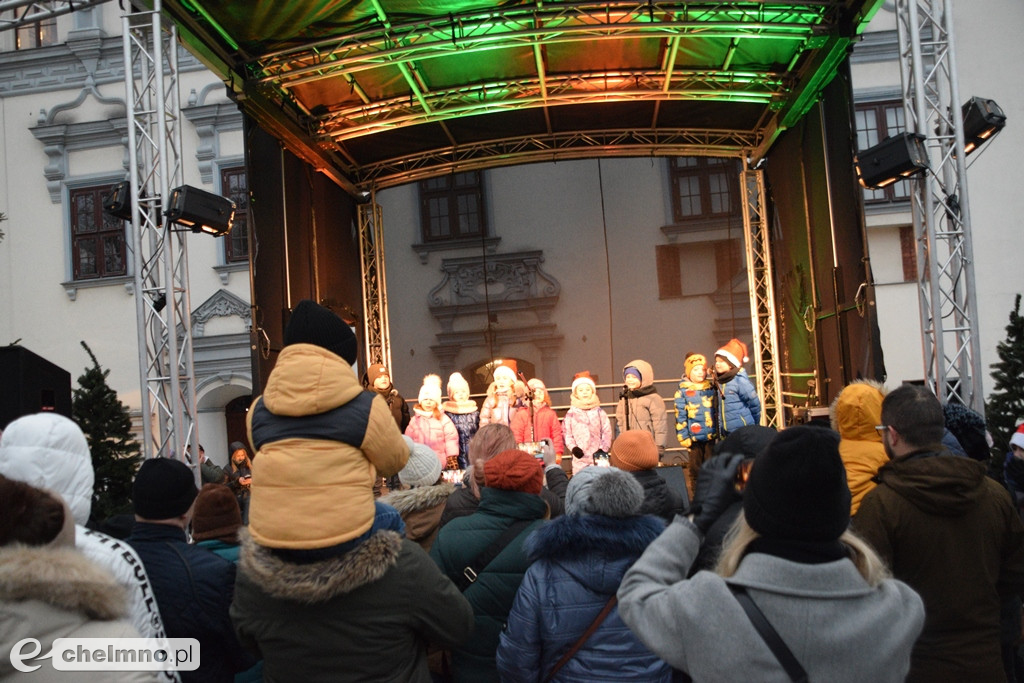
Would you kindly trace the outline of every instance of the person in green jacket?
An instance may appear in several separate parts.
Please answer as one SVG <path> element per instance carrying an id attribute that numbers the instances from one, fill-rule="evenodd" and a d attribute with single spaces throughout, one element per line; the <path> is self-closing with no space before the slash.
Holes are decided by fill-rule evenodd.
<path id="1" fill-rule="evenodd" d="M 467 568 L 472 568 L 477 578 L 463 587 L 465 596 L 474 610 L 473 637 L 452 650 L 452 672 L 456 683 L 484 683 L 499 680 L 495 658 L 500 634 L 529 563 L 523 545 L 527 536 L 549 517 L 548 506 L 540 496 L 544 481 L 542 462 L 524 451 L 507 449 L 484 463 L 484 481 L 479 506 L 474 514 L 454 519 L 441 528 L 430 554 L 443 573 L 459 584 L 467 574 Z M 519 531 L 482 567 L 475 563 L 510 528 L 518 524 Z"/>

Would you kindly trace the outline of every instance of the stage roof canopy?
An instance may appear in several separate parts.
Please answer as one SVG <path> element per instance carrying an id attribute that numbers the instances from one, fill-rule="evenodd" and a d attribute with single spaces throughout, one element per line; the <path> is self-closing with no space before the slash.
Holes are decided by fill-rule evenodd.
<path id="1" fill-rule="evenodd" d="M 163 10 L 172 17 L 186 46 L 223 77 L 245 111 L 300 156 L 352 191 L 378 188 L 454 172 L 521 163 L 598 156 L 722 155 L 760 159 L 778 135 L 809 110 L 882 0 L 805 0 L 801 2 L 485 2 L 478 0 L 163 0 Z"/>

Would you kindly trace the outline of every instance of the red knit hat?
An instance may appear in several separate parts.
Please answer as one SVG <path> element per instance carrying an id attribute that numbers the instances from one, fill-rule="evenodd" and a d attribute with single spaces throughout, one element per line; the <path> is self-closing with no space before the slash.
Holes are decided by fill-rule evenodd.
<path id="1" fill-rule="evenodd" d="M 732 365 L 738 368 L 749 361 L 747 346 L 742 342 L 737 339 L 733 338 L 721 348 L 716 351 L 715 355 L 723 357 Z"/>
<path id="2" fill-rule="evenodd" d="M 512 449 L 500 453 L 489 460 L 484 465 L 484 485 L 491 488 L 513 491 L 519 491 L 539 495 L 542 491 L 544 480 L 544 475 L 541 462 L 533 456 L 521 450 Z"/>

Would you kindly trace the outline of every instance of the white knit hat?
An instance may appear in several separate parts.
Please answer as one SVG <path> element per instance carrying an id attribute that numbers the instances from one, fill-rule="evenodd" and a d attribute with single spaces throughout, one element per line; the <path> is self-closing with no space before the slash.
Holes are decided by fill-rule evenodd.
<path id="1" fill-rule="evenodd" d="M 421 402 L 426 399 L 431 399 L 439 403 L 441 400 L 441 378 L 435 374 L 429 374 L 424 377 L 423 384 L 419 392 L 418 399 Z"/>
<path id="2" fill-rule="evenodd" d="M 431 486 L 437 482 L 441 474 L 442 469 L 439 456 L 428 446 L 414 442 L 409 436 L 403 436 L 410 451 L 410 455 L 405 467 L 398 474 L 399 479 L 404 485 L 413 486 Z"/>
<path id="3" fill-rule="evenodd" d="M 582 383 L 589 383 L 592 389 L 596 392 L 596 384 L 588 371 L 584 371 L 577 373 L 571 385 L 571 393 L 575 394 L 575 389 Z"/>
<path id="4" fill-rule="evenodd" d="M 500 376 L 504 376 L 508 378 L 510 382 L 514 382 L 516 379 L 516 370 L 509 361 L 505 364 L 496 366 L 493 371 L 493 377 L 496 381 Z"/>
<path id="5" fill-rule="evenodd" d="M 469 391 L 469 385 L 461 373 L 455 372 L 450 375 L 447 386 L 447 390 L 449 398 L 452 398 L 455 391 L 460 389 L 462 390 Z"/>

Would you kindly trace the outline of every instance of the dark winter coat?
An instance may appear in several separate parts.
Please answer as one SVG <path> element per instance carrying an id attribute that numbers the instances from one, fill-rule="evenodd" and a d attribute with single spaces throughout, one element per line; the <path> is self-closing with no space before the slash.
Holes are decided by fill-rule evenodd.
<path id="1" fill-rule="evenodd" d="M 644 490 L 644 499 L 641 509 L 641 514 L 653 514 L 670 523 L 675 515 L 683 512 L 684 502 L 680 494 L 668 486 L 667 482 L 652 469 L 629 472 L 642 486 Z"/>
<path id="2" fill-rule="evenodd" d="M 518 591 L 497 651 L 497 666 L 505 683 L 541 681 L 590 625 L 617 589 L 625 572 L 665 527 L 660 520 L 651 516 L 618 519 L 597 515 L 567 515 L 541 527 L 527 539 L 526 548 L 532 562 Z M 613 608 L 595 631 L 552 680 L 588 683 L 596 681 L 633 681 L 654 682 L 671 680 L 671 668 L 645 647 L 621 620 L 617 608 Z"/>
<path id="3" fill-rule="evenodd" d="M 472 627 L 472 612 L 468 603 L 419 546 L 390 530 L 381 530 L 343 556 L 307 564 L 286 563 L 270 551 L 253 543 L 250 534 L 243 532 L 237 591 L 230 613 L 242 643 L 263 656 L 265 681 L 310 683 L 343 681 L 426 683 L 430 681 L 425 649 L 429 642 L 448 648 L 468 638 Z"/>
<path id="4" fill-rule="evenodd" d="M 406 526 L 406 537 L 419 545 L 428 553 L 440 528 L 440 518 L 449 497 L 455 489 L 453 484 L 443 482 L 432 486 L 422 486 L 410 489 L 393 491 L 379 499 L 380 503 L 391 505 L 399 512 Z"/>
<path id="5" fill-rule="evenodd" d="M 905 581 L 921 595 L 926 609 L 925 628 L 914 648 L 908 681 L 931 681 L 1004 680 L 1000 652 L 1000 597 L 1024 592 L 1024 527 L 1006 491 L 987 476 L 984 464 L 962 457 L 925 451 L 902 456 L 879 469 L 879 485 L 864 497 L 853 525 L 892 568 L 895 578 Z"/>
<path id="6" fill-rule="evenodd" d="M 454 520 L 442 528 L 429 554 L 445 574 L 454 580 L 510 526 L 521 519 L 533 521 L 488 564 L 478 572 L 478 578 L 463 593 L 473 607 L 474 619 L 473 636 L 452 651 L 452 668 L 456 683 L 485 683 L 498 680 L 495 658 L 499 637 L 520 584 L 529 565 L 523 543 L 530 532 L 542 524 L 547 514 L 547 506 L 542 497 L 529 493 L 484 487 L 477 512 Z"/>
<path id="7" fill-rule="evenodd" d="M 736 375 L 729 380 L 720 384 L 720 398 L 721 406 L 718 410 L 720 435 L 724 436 L 744 426 L 760 424 L 761 414 L 761 404 L 756 390 L 744 369 L 740 368 Z"/>
<path id="8" fill-rule="evenodd" d="M 181 672 L 181 681 L 232 681 L 235 673 L 253 666 L 255 660 L 244 653 L 235 636 L 229 615 L 235 580 L 235 565 L 207 550 L 187 543 L 184 530 L 175 526 L 137 521 L 127 541 L 139 555 L 148 576 L 169 638 L 197 638 L 201 649 L 200 669 L 194 672 Z"/>
<path id="9" fill-rule="evenodd" d="M 549 518 L 553 519 L 560 516 L 564 513 L 564 503 L 565 495 L 568 485 L 568 477 L 561 467 L 550 467 L 545 470 L 546 483 L 547 487 L 541 491 L 541 498 L 547 503 L 549 510 Z M 442 527 L 457 518 L 473 514 L 478 508 L 480 500 L 475 497 L 469 485 L 465 483 L 462 487 L 456 489 L 449 497 L 441 516 L 440 523 Z"/>

